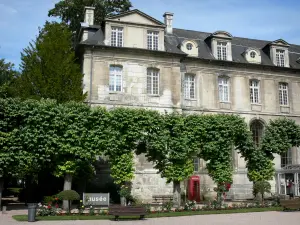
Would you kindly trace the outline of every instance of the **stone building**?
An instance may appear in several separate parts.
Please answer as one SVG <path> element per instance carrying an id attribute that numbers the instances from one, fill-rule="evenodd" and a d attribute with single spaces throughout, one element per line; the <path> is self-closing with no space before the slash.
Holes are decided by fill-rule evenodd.
<path id="1" fill-rule="evenodd" d="M 211 33 L 173 28 L 173 13 L 168 12 L 163 15 L 164 23 L 138 10 L 134 10 L 106 18 L 104 25 L 94 25 L 94 7 L 85 7 L 85 19 L 81 26 L 80 35 L 78 39 L 77 51 L 80 56 L 84 78 L 84 91 L 88 92 L 87 102 L 92 106 L 104 106 L 108 108 L 120 106 L 129 107 L 139 107 L 171 112 L 208 114 L 213 113 L 236 113 L 242 116 L 249 125 L 256 143 L 260 141 L 263 132 L 264 126 L 269 120 L 284 116 L 295 120 L 300 123 L 300 46 L 288 43 L 282 39 L 267 41 L 236 37 L 225 31 L 218 31 Z M 172 193 L 172 186 L 167 184 L 156 172 L 151 164 L 142 156 L 136 156 L 136 174 L 133 183 L 133 193 L 146 199 L 151 199 L 152 194 L 161 194 Z M 233 183 L 227 198 L 238 199 L 252 198 L 252 183 L 248 180 L 244 160 L 233 150 L 233 164 L 235 171 Z M 286 177 L 279 172 L 288 165 L 295 165 L 300 164 L 300 150 L 295 147 L 291 149 L 284 155 L 276 155 L 274 162 L 278 175 L 272 183 L 273 192 L 285 192 Z M 200 190 L 215 186 L 205 171 L 205 163 L 200 159 L 194 159 L 195 174 L 200 176 Z M 296 186 L 300 178 L 298 174 L 292 175 Z"/>

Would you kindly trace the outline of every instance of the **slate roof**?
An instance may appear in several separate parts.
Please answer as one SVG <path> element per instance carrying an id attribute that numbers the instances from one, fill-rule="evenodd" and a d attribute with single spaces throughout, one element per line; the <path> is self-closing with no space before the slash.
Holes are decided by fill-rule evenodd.
<path id="1" fill-rule="evenodd" d="M 211 33 L 196 31 L 174 28 L 173 30 L 173 34 L 165 34 L 165 51 L 168 53 L 182 54 L 184 56 L 188 55 L 179 49 L 181 44 L 184 40 L 192 40 L 197 43 L 198 47 L 198 58 L 203 59 L 212 60 L 216 60 L 213 55 L 209 45 L 206 40 L 211 34 Z M 232 49 L 232 61 L 240 63 L 248 63 L 245 58 L 243 54 L 246 50 L 250 48 L 254 48 L 259 50 L 261 55 L 261 65 L 274 66 L 274 65 L 264 49 L 268 44 L 272 43 L 272 41 L 259 40 L 237 37 L 232 37 L 231 41 Z M 88 39 L 80 43 L 85 45 L 104 46 L 104 36 L 103 32 L 99 26 L 94 26 L 84 29 L 88 29 Z M 296 45 L 290 44 L 289 49 L 289 56 L 290 68 L 300 69 L 300 46 Z M 110 18 L 112 18 L 120 16 L 121 15 L 116 16 Z M 138 11 L 139 14 L 143 12 Z"/>
<path id="2" fill-rule="evenodd" d="M 233 37 L 231 41 L 232 47 L 232 60 L 235 62 L 248 63 L 243 54 L 248 48 L 252 48 L 259 49 L 261 54 L 261 61 L 262 59 L 261 65 L 274 66 L 270 58 L 263 50 L 266 46 L 273 41 L 258 40 L 238 37 Z M 205 59 L 216 60 L 213 55 L 210 48 L 205 40 L 211 35 L 211 33 L 196 31 L 173 28 L 173 34 L 179 39 L 180 43 L 177 43 L 179 46 L 182 41 L 187 40 L 191 40 L 195 41 L 198 45 L 198 57 Z M 293 68 L 300 69 L 300 59 L 298 64 L 297 60 L 300 58 L 300 46 L 296 45 L 290 44 L 289 51 L 289 55 L 290 67 Z"/>

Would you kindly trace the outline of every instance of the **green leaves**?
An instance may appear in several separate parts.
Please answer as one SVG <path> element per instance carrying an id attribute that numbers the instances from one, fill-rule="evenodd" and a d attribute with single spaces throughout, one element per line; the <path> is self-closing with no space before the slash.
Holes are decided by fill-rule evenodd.
<path id="1" fill-rule="evenodd" d="M 104 20 L 107 16 L 112 15 L 126 11 L 128 11 L 132 6 L 130 0 L 62 0 L 55 4 L 55 7 L 48 12 L 48 16 L 58 17 L 64 22 L 69 25 L 70 30 L 77 33 L 80 28 L 80 23 L 84 21 L 84 6 L 95 6 L 95 14 L 94 19 L 96 25 L 101 25 Z"/>
<path id="2" fill-rule="evenodd" d="M 54 22 L 46 22 L 44 27 L 40 29 L 39 34 L 34 43 L 30 43 L 29 47 L 25 48 L 21 55 L 22 62 L 21 67 L 22 73 L 16 80 L 15 85 L 17 90 L 17 96 L 25 99 L 28 98 L 38 99 L 45 98 L 56 99 L 58 103 L 73 101 L 81 102 L 87 97 L 82 91 L 82 83 L 83 75 L 81 72 L 80 66 L 76 61 L 75 53 L 72 47 L 72 33 L 66 24 Z"/>

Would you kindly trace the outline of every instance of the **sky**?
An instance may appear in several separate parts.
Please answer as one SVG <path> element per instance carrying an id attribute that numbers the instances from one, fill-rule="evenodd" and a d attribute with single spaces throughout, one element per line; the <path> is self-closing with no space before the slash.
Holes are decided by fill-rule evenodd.
<path id="1" fill-rule="evenodd" d="M 299 24 L 300 0 L 198 0 L 131 0 L 133 7 L 163 22 L 163 16 L 164 12 L 170 12 L 174 13 L 174 27 L 184 29 L 208 32 L 214 32 L 218 30 L 224 30 L 230 33 L 234 36 L 273 41 L 281 38 L 290 43 L 300 45 L 300 28 Z M 48 10 L 54 7 L 54 4 L 59 0 L 0 0 L 0 58 L 5 58 L 7 62 L 13 62 L 18 70 L 20 62 L 21 53 L 36 36 L 38 33 L 38 28 L 43 26 L 46 20 L 54 20 L 48 17 Z"/>

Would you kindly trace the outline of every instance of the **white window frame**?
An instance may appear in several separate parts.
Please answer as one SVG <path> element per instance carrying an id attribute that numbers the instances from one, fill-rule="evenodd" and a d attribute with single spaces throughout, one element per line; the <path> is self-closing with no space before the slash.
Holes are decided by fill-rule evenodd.
<path id="1" fill-rule="evenodd" d="M 260 82 L 257 80 L 250 80 L 250 100 L 251 104 L 259 104 L 260 102 Z"/>
<path id="2" fill-rule="evenodd" d="M 229 83 L 230 81 L 228 77 L 218 77 L 218 85 L 219 97 L 219 101 L 222 102 L 230 102 L 230 83 Z"/>
<path id="3" fill-rule="evenodd" d="M 184 95 L 185 99 L 196 99 L 196 90 L 195 86 L 196 82 L 196 78 L 195 74 L 185 74 L 184 79 Z"/>
<path id="4" fill-rule="evenodd" d="M 148 68 L 147 71 L 147 94 L 150 95 L 159 95 L 160 76 L 160 74 L 159 69 L 153 68 Z"/>
<path id="5" fill-rule="evenodd" d="M 288 106 L 289 104 L 288 89 L 288 83 L 281 82 L 280 84 L 279 82 L 279 104 L 282 106 Z"/>
<path id="6" fill-rule="evenodd" d="M 285 67 L 285 50 L 281 49 L 276 49 L 276 65 L 281 67 Z"/>
<path id="7" fill-rule="evenodd" d="M 224 41 L 217 41 L 217 59 L 220 60 L 227 60 L 228 58 L 228 42 Z"/>
<path id="8" fill-rule="evenodd" d="M 159 31 L 149 30 L 147 32 L 147 49 L 152 50 L 158 50 L 159 46 Z"/>
<path id="9" fill-rule="evenodd" d="M 109 69 L 109 91 L 112 92 L 122 92 L 123 82 L 123 67 L 119 65 L 111 65 Z M 119 87 L 121 88 L 118 88 Z"/>
<path id="10" fill-rule="evenodd" d="M 285 152 L 280 155 L 281 159 L 281 168 L 283 168 L 287 166 L 292 164 L 293 158 L 292 154 L 292 150 L 291 148 L 289 149 Z"/>
<path id="11" fill-rule="evenodd" d="M 123 47 L 124 42 L 123 27 L 112 26 L 111 29 L 111 46 L 119 47 Z"/>
<path id="12" fill-rule="evenodd" d="M 198 158 L 194 158 L 193 160 L 194 172 L 199 172 L 200 170 L 200 159 Z M 196 168 L 197 166 L 197 170 Z"/>

